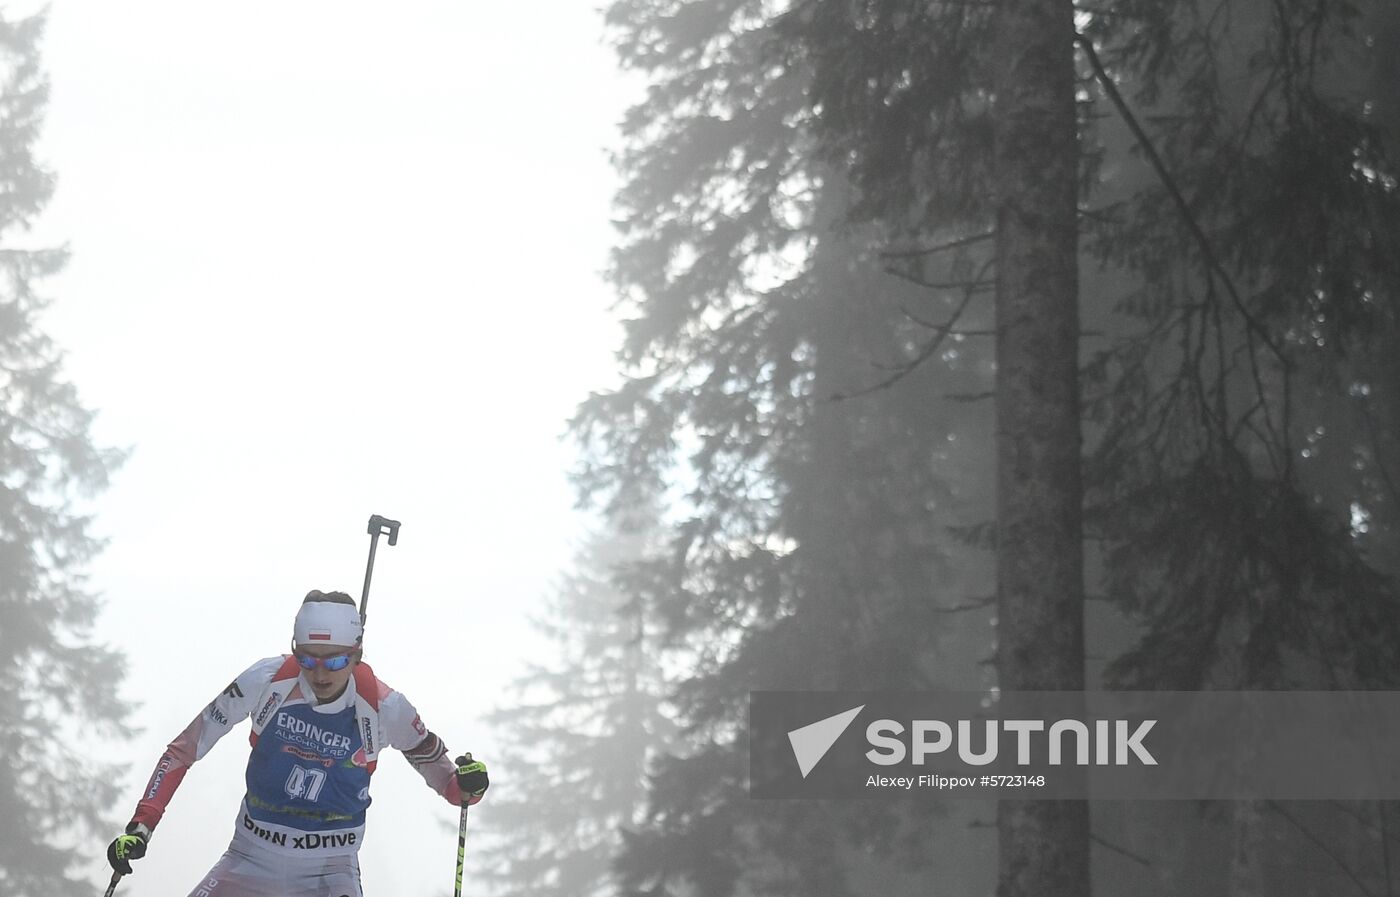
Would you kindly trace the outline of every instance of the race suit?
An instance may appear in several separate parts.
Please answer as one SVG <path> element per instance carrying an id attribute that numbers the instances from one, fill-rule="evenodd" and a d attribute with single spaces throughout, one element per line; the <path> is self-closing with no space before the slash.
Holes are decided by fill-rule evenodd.
<path id="1" fill-rule="evenodd" d="M 363 840 L 370 781 L 380 751 L 387 746 L 401 751 L 429 785 L 455 807 L 463 797 L 442 740 L 425 728 L 411 702 L 378 679 L 367 664 L 358 663 L 343 695 L 331 702 L 318 704 L 295 659 L 287 655 L 260 660 L 241 674 L 172 741 L 153 772 L 132 821 L 154 831 L 188 768 L 243 719 L 252 717 L 251 751 L 245 774 L 246 789 L 229 849 L 190 897 L 361 897 L 356 854 Z"/>

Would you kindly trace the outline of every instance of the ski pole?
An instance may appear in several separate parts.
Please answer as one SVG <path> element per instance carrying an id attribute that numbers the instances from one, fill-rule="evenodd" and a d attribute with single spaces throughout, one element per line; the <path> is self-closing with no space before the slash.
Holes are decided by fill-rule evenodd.
<path id="1" fill-rule="evenodd" d="M 112 897 L 118 884 L 122 877 L 122 873 L 114 871 L 112 877 L 104 895 L 104 897 Z"/>
<path id="2" fill-rule="evenodd" d="M 360 606 L 360 613 L 363 626 L 367 618 L 367 604 L 378 537 L 382 534 L 388 534 L 388 546 L 395 546 L 401 522 L 376 515 L 372 515 L 369 520 L 367 531 L 371 538 L 367 565 Z"/>
<path id="3" fill-rule="evenodd" d="M 463 793 L 460 814 L 457 861 L 456 870 L 456 881 L 454 897 L 461 897 L 465 854 L 465 842 L 468 817 L 469 797 Z M 465 758 L 469 764 L 472 759 L 471 754 L 467 753 Z"/>

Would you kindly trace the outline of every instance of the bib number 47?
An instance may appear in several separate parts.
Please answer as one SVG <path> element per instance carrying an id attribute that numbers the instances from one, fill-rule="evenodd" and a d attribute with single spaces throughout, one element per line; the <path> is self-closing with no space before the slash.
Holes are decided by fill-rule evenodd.
<path id="1" fill-rule="evenodd" d="M 285 784 L 285 791 L 291 798 L 301 798 L 311 802 L 317 801 L 326 779 L 326 774 L 324 770 L 297 766 L 293 767 Z"/>

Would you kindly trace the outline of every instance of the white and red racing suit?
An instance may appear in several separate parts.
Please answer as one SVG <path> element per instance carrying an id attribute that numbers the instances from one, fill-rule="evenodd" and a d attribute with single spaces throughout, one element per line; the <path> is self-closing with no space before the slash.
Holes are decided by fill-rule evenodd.
<path id="1" fill-rule="evenodd" d="M 190 897 L 320 897 L 360 897 L 357 853 L 363 838 L 370 779 L 384 747 L 399 749 L 433 789 L 455 807 L 463 798 L 443 741 L 425 728 L 416 710 L 404 696 L 378 680 L 369 665 L 358 663 L 344 693 L 334 701 L 318 704 L 294 657 L 287 655 L 260 660 L 243 672 L 170 743 L 154 770 L 131 821 L 153 831 L 188 769 L 240 721 L 252 717 L 251 752 L 245 773 L 246 789 L 229 849 Z"/>

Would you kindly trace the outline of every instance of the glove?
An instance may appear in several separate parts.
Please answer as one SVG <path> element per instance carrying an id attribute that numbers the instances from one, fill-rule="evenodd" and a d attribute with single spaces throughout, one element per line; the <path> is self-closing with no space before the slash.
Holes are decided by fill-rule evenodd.
<path id="1" fill-rule="evenodd" d="M 490 786 L 485 764 L 480 761 L 473 760 L 471 754 L 467 753 L 455 759 L 457 765 L 456 776 L 459 788 L 464 796 L 480 798 Z"/>
<path id="2" fill-rule="evenodd" d="M 130 861 L 145 856 L 149 834 L 149 830 L 137 823 L 133 823 L 127 826 L 126 833 L 112 841 L 107 850 L 107 859 L 113 870 L 123 875 L 128 875 L 133 872 Z"/>

